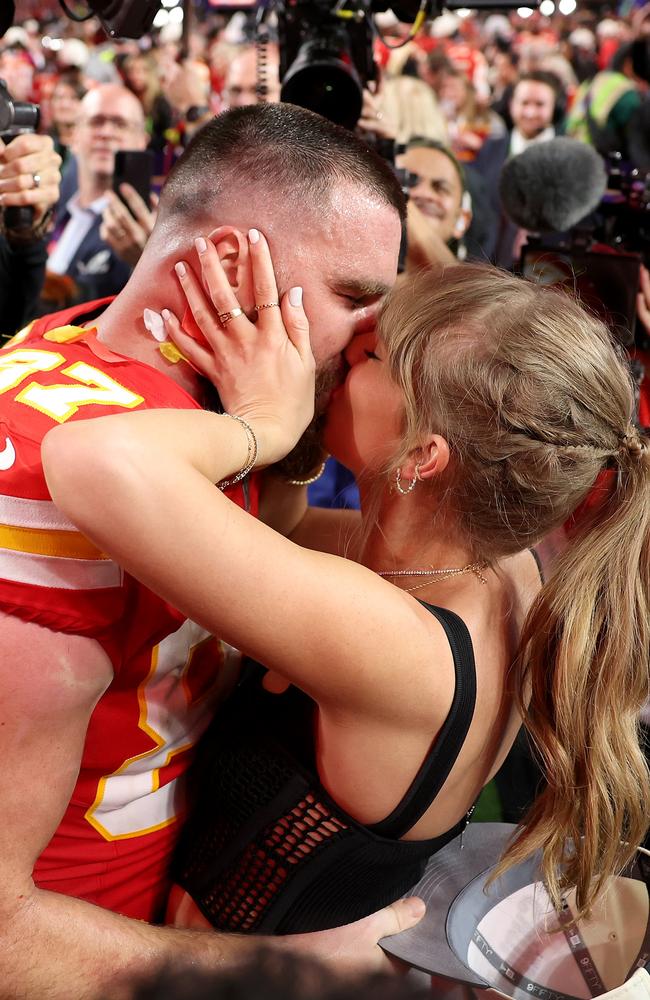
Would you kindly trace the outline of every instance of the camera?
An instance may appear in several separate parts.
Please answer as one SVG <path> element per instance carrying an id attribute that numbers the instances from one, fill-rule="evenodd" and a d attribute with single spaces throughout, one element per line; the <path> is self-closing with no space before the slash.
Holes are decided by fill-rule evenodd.
<path id="1" fill-rule="evenodd" d="M 7 143 L 21 134 L 35 132 L 39 124 L 40 113 L 37 105 L 27 102 L 15 101 L 11 96 L 4 80 L 0 79 L 0 139 Z M 28 206 L 8 206 L 4 212 L 4 223 L 6 227 L 16 233 L 31 231 L 34 215 L 33 207 Z"/>
<path id="2" fill-rule="evenodd" d="M 155 16 L 160 5 L 159 0 L 87 0 L 88 14 L 81 16 L 70 10 L 65 0 L 59 0 L 60 5 L 64 11 L 72 20 L 79 21 L 85 20 L 96 15 L 109 37 L 138 39 L 151 29 Z M 15 0 L 0 0 L 0 38 L 4 35 L 13 22 L 15 14 Z"/>
<path id="3" fill-rule="evenodd" d="M 373 54 L 373 43 L 377 31 L 374 16 L 390 8 L 399 20 L 413 25 L 412 34 L 416 33 L 426 20 L 438 16 L 444 9 L 460 9 L 466 6 L 465 0 L 448 0 L 444 5 L 437 0 L 304 0 L 271 0 L 267 10 L 274 10 L 277 16 L 280 53 L 281 100 L 296 104 L 314 111 L 344 127 L 354 128 L 361 113 L 364 87 L 378 76 Z M 521 0 L 476 0 L 471 6 L 483 9 L 515 9 Z"/>
<path id="4" fill-rule="evenodd" d="M 646 265 L 650 259 L 650 173 L 643 173 L 630 165 L 623 162 L 619 154 L 614 154 L 608 158 L 608 177 L 607 190 L 593 219 L 587 219 L 586 229 L 591 240 L 625 251 L 642 253 Z"/>
<path id="5" fill-rule="evenodd" d="M 361 113 L 364 87 L 377 76 L 373 55 L 372 8 L 371 0 L 358 0 L 355 11 L 345 10 L 346 18 L 326 0 L 284 0 L 276 6 L 280 50 L 281 100 L 307 108 L 346 128 L 354 128 Z"/>
<path id="6" fill-rule="evenodd" d="M 4 80 L 0 79 L 0 137 L 6 142 L 25 132 L 36 132 L 39 122 L 39 109 L 37 105 L 26 102 L 15 101 L 11 96 Z"/>
<path id="7" fill-rule="evenodd" d="M 608 177 L 606 190 L 598 207 L 559 239 L 530 238 L 522 251 L 521 272 L 527 277 L 543 283 L 560 282 L 579 294 L 581 299 L 607 324 L 620 343 L 627 347 L 635 346 L 644 350 L 650 349 L 650 337 L 636 319 L 636 305 L 641 264 L 650 264 L 650 174 L 645 174 L 623 161 L 619 153 L 608 157 Z"/>

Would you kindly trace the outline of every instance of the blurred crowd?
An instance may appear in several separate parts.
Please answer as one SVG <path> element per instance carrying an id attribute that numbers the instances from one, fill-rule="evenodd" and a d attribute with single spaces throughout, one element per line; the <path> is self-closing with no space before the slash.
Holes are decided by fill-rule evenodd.
<path id="1" fill-rule="evenodd" d="M 451 258 L 490 260 L 508 268 L 516 258 L 523 234 L 505 217 L 499 198 L 499 172 L 509 157 L 563 133 L 593 145 L 604 156 L 616 152 L 642 171 L 650 170 L 650 106 L 647 59 L 637 40 L 650 37 L 650 5 L 616 13 L 577 8 L 569 13 L 573 0 L 563 0 L 556 12 L 552 0 L 545 0 L 540 11 L 521 8 L 509 15 L 444 12 L 415 37 L 389 13 L 381 16 L 374 50 L 381 77 L 366 88 L 359 128 L 371 142 L 396 150 L 396 164 L 409 172 L 410 195 L 407 267 Z M 35 313 L 116 294 L 127 280 L 154 225 L 159 186 L 195 130 L 212 115 L 232 106 L 280 99 L 278 43 L 271 23 L 263 46 L 256 46 L 254 18 L 241 12 L 230 15 L 192 8 L 185 28 L 180 6 L 161 7 L 154 32 L 138 41 L 107 40 L 94 19 L 78 24 L 35 1 L 28 6 L 34 16 L 17 20 L 0 44 L 0 73 L 14 99 L 40 105 L 40 132 L 49 135 L 61 163 L 62 185 L 46 235 L 46 279 Z M 151 192 L 116 183 L 114 154 L 119 150 L 150 150 Z"/>

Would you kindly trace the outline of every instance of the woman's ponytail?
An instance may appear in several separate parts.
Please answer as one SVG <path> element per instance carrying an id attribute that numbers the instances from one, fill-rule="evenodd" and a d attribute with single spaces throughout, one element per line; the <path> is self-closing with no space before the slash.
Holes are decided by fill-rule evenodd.
<path id="1" fill-rule="evenodd" d="M 575 885 L 580 913 L 587 913 L 609 877 L 623 868 L 650 826 L 650 775 L 639 741 L 639 713 L 650 694 L 650 444 L 632 427 L 621 438 L 616 457 L 615 483 L 604 505 L 583 521 L 530 610 L 520 645 L 518 697 L 524 721 L 540 757 L 548 784 L 533 806 L 502 860 L 503 869 L 541 848 L 543 874 L 550 896 L 558 905 L 564 889 Z"/>

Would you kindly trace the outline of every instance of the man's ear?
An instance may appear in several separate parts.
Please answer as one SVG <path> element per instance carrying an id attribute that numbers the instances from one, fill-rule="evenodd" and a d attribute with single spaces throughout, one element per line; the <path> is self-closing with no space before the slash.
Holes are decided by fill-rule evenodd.
<path id="1" fill-rule="evenodd" d="M 440 435 L 432 435 L 426 442 L 412 452 L 408 461 L 401 466 L 402 478 L 411 480 L 415 475 L 419 480 L 426 481 L 440 475 L 448 467 L 450 456 L 450 451 L 448 443 L 445 438 Z"/>
<path id="2" fill-rule="evenodd" d="M 254 306 L 254 296 L 250 262 L 249 244 L 247 236 L 234 226 L 222 226 L 213 230 L 208 237 L 213 243 L 215 247 L 227 278 L 240 303 L 241 308 L 246 312 L 250 312 Z"/>

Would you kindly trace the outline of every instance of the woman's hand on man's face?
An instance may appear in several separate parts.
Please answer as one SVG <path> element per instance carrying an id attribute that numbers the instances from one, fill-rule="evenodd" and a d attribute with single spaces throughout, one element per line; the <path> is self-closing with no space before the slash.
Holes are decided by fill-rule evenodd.
<path id="1" fill-rule="evenodd" d="M 196 247 L 201 265 L 200 281 L 186 261 L 176 264 L 177 277 L 194 319 L 209 346 L 203 346 L 184 332 L 178 319 L 168 309 L 162 312 L 168 335 L 191 363 L 215 385 L 226 411 L 244 417 L 256 426 L 263 421 L 267 446 L 264 463 L 270 463 L 284 456 L 294 445 L 312 418 L 314 407 L 315 364 L 309 340 L 309 325 L 302 303 L 302 288 L 292 288 L 280 300 L 268 245 L 263 235 L 256 230 L 249 230 L 249 251 L 257 317 L 255 322 L 250 321 L 241 308 L 224 271 L 216 248 L 210 239 L 197 238 Z"/>

